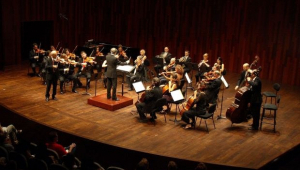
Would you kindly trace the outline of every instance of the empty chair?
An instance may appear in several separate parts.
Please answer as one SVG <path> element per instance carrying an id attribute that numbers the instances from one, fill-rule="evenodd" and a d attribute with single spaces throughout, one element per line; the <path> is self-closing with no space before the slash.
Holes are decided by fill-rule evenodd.
<path id="1" fill-rule="evenodd" d="M 0 157 L 5 157 L 8 161 L 8 153 L 6 149 L 4 147 L 0 146 Z"/>
<path id="2" fill-rule="evenodd" d="M 275 89 L 275 93 L 271 92 L 263 92 L 262 95 L 264 95 L 266 97 L 265 102 L 266 103 L 267 102 L 267 98 L 270 97 L 271 98 L 271 102 L 272 104 L 272 99 L 275 98 L 276 98 L 277 94 L 281 87 L 278 83 L 274 83 L 273 86 L 274 91 Z"/>
<path id="3" fill-rule="evenodd" d="M 276 122 L 277 112 L 281 98 L 280 96 L 281 95 L 277 96 L 276 100 L 276 104 L 267 103 L 263 105 L 263 110 L 261 118 L 260 129 L 260 130 L 262 129 L 262 125 L 263 123 L 268 124 L 270 124 L 274 126 L 273 131 L 276 132 Z M 264 123 L 264 118 L 267 119 L 273 119 L 273 123 L 265 122 Z M 266 110 L 269 110 L 271 112 L 270 115 L 266 116 L 265 113 Z M 273 111 L 273 115 L 271 118 L 272 110 Z"/>
<path id="4" fill-rule="evenodd" d="M 59 164 L 53 164 L 49 166 L 49 170 L 69 170 L 67 168 Z"/>
<path id="5" fill-rule="evenodd" d="M 10 152 L 9 155 L 9 159 L 15 161 L 17 164 L 17 168 L 20 169 L 26 169 L 28 168 L 28 164 L 25 156 L 19 153 L 12 151 L 14 152 Z"/>
<path id="6" fill-rule="evenodd" d="M 37 159 L 38 158 L 31 158 L 28 160 L 28 164 L 29 170 L 48 170 L 48 167 L 45 161 Z"/>
<path id="7" fill-rule="evenodd" d="M 208 111 L 207 110 L 206 114 L 202 115 L 199 115 L 195 116 L 200 118 L 200 122 L 199 127 L 201 124 L 202 119 L 204 119 L 205 121 L 207 133 L 208 131 L 209 133 L 206 120 L 209 119 L 207 118 L 211 118 L 213 122 L 214 128 L 215 128 L 214 118 L 213 118 L 215 110 L 216 110 L 216 104 L 212 104 L 211 106 L 210 104 Z"/>

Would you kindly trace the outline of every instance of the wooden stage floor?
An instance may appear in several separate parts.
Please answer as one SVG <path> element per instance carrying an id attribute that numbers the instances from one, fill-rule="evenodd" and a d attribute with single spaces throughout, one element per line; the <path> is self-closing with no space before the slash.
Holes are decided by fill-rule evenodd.
<path id="1" fill-rule="evenodd" d="M 300 143 L 300 88 L 291 86 L 283 85 L 279 93 L 282 97 L 277 120 L 276 133 L 272 133 L 272 125 L 264 125 L 262 131 L 254 132 L 248 130 L 249 125 L 252 121 L 239 124 L 235 124 L 231 128 L 231 122 L 226 119 L 215 120 L 216 125 L 216 129 L 213 128 L 212 120 L 208 120 L 209 133 L 206 132 L 204 124 L 199 127 L 199 119 L 196 130 L 184 130 L 180 125 L 170 121 L 164 123 L 164 116 L 158 113 L 155 127 L 151 122 L 145 123 L 139 123 L 137 114 L 131 114 L 131 111 L 135 109 L 134 105 L 112 112 L 96 107 L 87 104 L 87 100 L 90 96 L 80 94 L 86 90 L 83 88 L 78 88 L 79 94 L 71 93 L 71 86 L 66 86 L 67 92 L 63 95 L 57 94 L 58 101 L 53 101 L 45 102 L 45 86 L 41 84 L 41 79 L 37 77 L 31 77 L 27 76 L 27 63 L 26 65 L 7 67 L 5 71 L 0 73 L 0 103 L 17 112 L 21 115 L 32 120 L 68 133 L 74 134 L 92 140 L 128 149 L 159 155 L 187 160 L 204 162 L 214 164 L 257 169 L 261 167 L 296 146 Z M 226 78 L 231 87 L 224 91 L 224 98 L 222 115 L 225 115 L 226 110 L 234 98 L 235 93 L 234 87 L 239 74 L 227 73 Z M 272 90 L 272 86 L 273 82 L 263 80 L 263 91 Z M 98 83 L 97 94 L 107 93 L 102 83 Z M 137 99 L 137 94 L 131 91 L 123 95 L 134 98 L 134 104 Z M 92 81 L 90 92 L 93 96 L 95 84 Z M 215 117 L 220 114 L 220 104 L 215 114 Z M 167 119 L 174 118 L 174 113 L 167 115 Z M 121 83 L 118 82 L 118 90 L 121 91 Z M 174 105 L 171 111 L 175 111 Z M 187 90 L 191 94 L 191 90 Z"/>

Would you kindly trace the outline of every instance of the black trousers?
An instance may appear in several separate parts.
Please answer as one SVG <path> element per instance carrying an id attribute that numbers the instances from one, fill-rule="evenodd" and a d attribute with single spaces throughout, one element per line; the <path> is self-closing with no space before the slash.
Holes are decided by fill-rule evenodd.
<path id="1" fill-rule="evenodd" d="M 190 124 L 190 120 L 191 119 L 192 119 L 192 123 L 191 124 L 194 125 L 195 125 L 195 119 L 196 115 L 204 115 L 205 113 L 206 112 L 201 112 L 194 109 L 196 108 L 192 108 L 192 109 L 185 111 L 182 116 L 181 120 L 182 120 L 188 124 Z"/>
<path id="2" fill-rule="evenodd" d="M 160 71 L 163 67 L 164 66 L 158 64 L 154 66 L 154 69 L 157 75 L 157 77 Z"/>
<path id="3" fill-rule="evenodd" d="M 38 73 L 42 72 L 41 71 L 41 63 L 36 62 L 32 62 L 31 65 L 31 69 L 32 67 L 33 74 L 37 74 L 36 71 L 36 67 L 39 67 L 39 69 Z"/>
<path id="4" fill-rule="evenodd" d="M 107 98 L 111 98 L 111 87 L 112 89 L 112 99 L 116 99 L 117 98 L 116 95 L 117 79 L 118 78 L 111 78 L 107 77 Z"/>
<path id="5" fill-rule="evenodd" d="M 260 113 L 261 103 L 251 103 L 250 109 L 253 117 L 253 122 L 252 127 L 256 129 L 258 129 L 259 125 Z"/>
<path id="6" fill-rule="evenodd" d="M 77 77 L 78 80 L 76 81 L 78 81 L 77 84 L 82 85 L 82 84 L 78 78 L 79 77 L 83 76 L 87 78 L 87 86 L 89 87 L 90 86 L 91 74 L 90 72 L 86 72 L 84 73 L 80 72 L 76 74 L 75 77 Z"/>
<path id="7" fill-rule="evenodd" d="M 73 81 L 73 85 L 72 90 L 75 91 L 77 84 L 78 79 L 73 75 L 66 75 L 64 74 L 59 76 L 60 86 L 60 91 L 63 91 L 63 86 L 64 82 L 68 79 L 68 80 Z"/>
<path id="8" fill-rule="evenodd" d="M 52 79 L 47 79 L 46 82 L 47 86 L 46 87 L 46 95 L 45 93 L 46 98 L 49 98 L 50 94 L 49 94 L 51 87 L 51 85 L 53 85 L 52 96 L 52 98 L 54 98 L 56 94 L 57 82 L 58 78 L 56 77 L 52 77 Z"/>
<path id="9" fill-rule="evenodd" d="M 140 76 L 135 76 L 137 75 L 129 74 L 131 75 L 127 75 L 127 82 L 131 90 L 132 88 L 133 90 L 133 85 L 132 85 L 135 81 L 139 81 L 140 80 Z"/>
<path id="10" fill-rule="evenodd" d="M 143 108 L 144 108 L 146 104 L 142 102 L 137 104 L 136 103 L 136 107 L 138 112 L 141 119 L 146 118 L 145 113 L 144 115 Z"/>

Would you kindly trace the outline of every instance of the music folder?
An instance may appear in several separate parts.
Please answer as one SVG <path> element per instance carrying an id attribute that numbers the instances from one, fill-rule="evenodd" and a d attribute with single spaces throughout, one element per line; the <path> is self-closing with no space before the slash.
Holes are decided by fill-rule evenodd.
<path id="1" fill-rule="evenodd" d="M 133 86 L 137 94 L 138 93 L 145 91 L 145 88 L 142 82 L 143 81 L 138 81 L 140 82 L 136 82 L 132 83 Z"/>
<path id="2" fill-rule="evenodd" d="M 117 65 L 117 69 L 116 67 L 117 71 L 127 72 L 131 72 L 135 67 L 136 66 L 128 65 Z"/>
<path id="3" fill-rule="evenodd" d="M 180 101 L 185 99 L 184 98 L 184 97 L 180 89 L 178 89 L 170 92 L 174 102 Z"/>
<path id="4" fill-rule="evenodd" d="M 225 79 L 224 76 L 221 76 L 221 79 L 225 87 L 228 88 L 229 86 L 229 85 Z"/>
<path id="5" fill-rule="evenodd" d="M 186 79 L 189 84 L 192 82 L 188 74 L 189 73 L 185 73 L 185 75 Z"/>

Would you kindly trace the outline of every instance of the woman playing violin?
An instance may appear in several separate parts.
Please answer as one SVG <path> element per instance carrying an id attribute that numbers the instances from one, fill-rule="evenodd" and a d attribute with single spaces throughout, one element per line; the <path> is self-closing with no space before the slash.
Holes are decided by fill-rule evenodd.
<path id="1" fill-rule="evenodd" d="M 168 87 L 168 91 L 164 96 L 163 94 L 163 99 L 164 97 L 167 101 L 168 102 L 172 102 L 173 100 L 172 95 L 171 97 L 171 92 L 177 89 L 178 89 L 179 85 L 177 75 L 176 73 L 172 73 L 170 77 L 170 80 L 167 85 Z M 168 104 L 167 106 L 167 112 L 171 111 L 170 110 L 170 108 Z"/>

